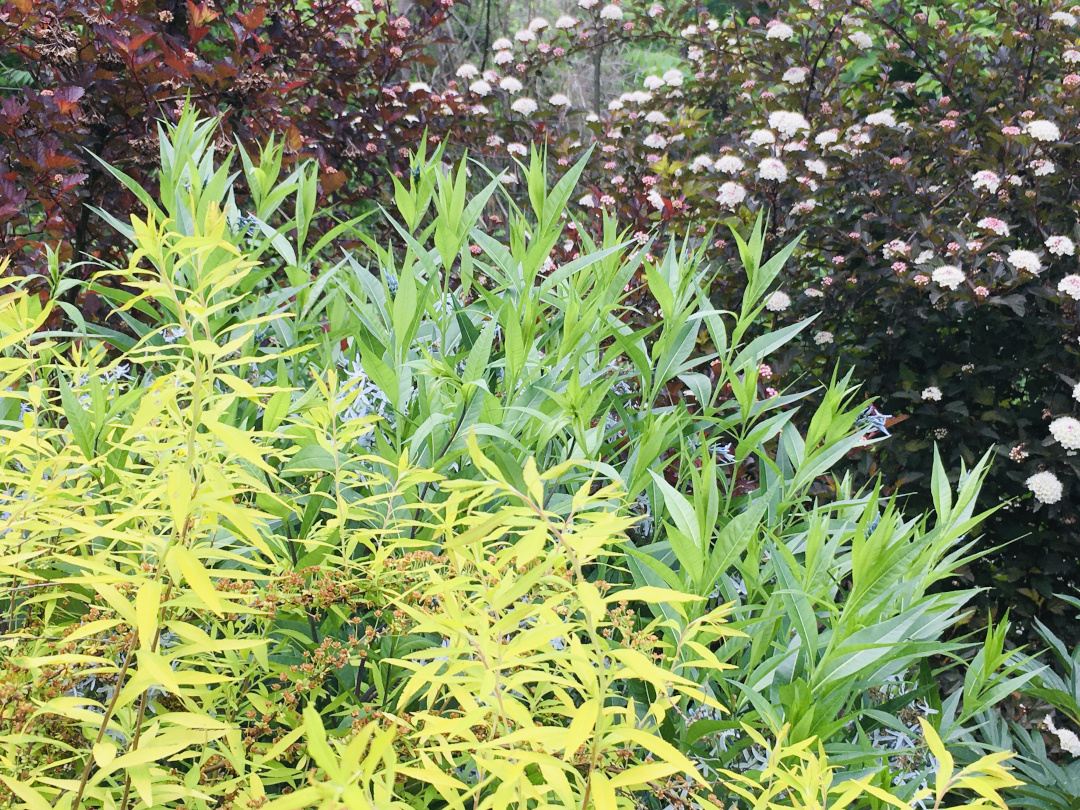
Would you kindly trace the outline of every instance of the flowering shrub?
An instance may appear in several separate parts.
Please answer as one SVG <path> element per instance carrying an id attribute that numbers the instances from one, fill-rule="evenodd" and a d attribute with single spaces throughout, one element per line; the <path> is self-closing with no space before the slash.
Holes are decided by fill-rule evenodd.
<path id="1" fill-rule="evenodd" d="M 990 518 L 988 540 L 1002 547 L 973 572 L 1027 616 L 1041 611 L 1055 589 L 1069 588 L 1080 576 L 1076 498 L 1080 472 L 1071 431 L 1060 428 L 1077 411 L 1080 278 L 1076 271 L 1077 193 L 1071 168 L 1080 160 L 1080 45 L 1073 13 L 1059 3 L 841 2 L 777 2 L 715 18 L 696 3 L 622 3 L 617 19 L 581 2 L 570 24 L 538 33 L 536 40 L 506 44 L 506 63 L 526 86 L 560 58 L 629 41 L 667 41 L 684 55 L 683 67 L 650 76 L 599 111 L 544 104 L 528 116 L 503 115 L 488 143 L 493 156 L 510 140 L 542 139 L 567 160 L 593 145 L 580 212 L 605 210 L 634 232 L 686 235 L 703 241 L 720 267 L 732 260 L 736 246 L 715 231 L 717 222 L 768 211 L 776 240 L 805 231 L 804 245 L 769 307 L 781 324 L 816 313 L 818 329 L 772 362 L 777 390 L 810 369 L 824 376 L 837 366 L 855 368 L 884 411 L 894 415 L 894 439 L 859 462 L 865 474 L 880 471 L 901 490 L 927 494 L 919 475 L 938 444 L 952 466 L 995 444 L 1002 459 L 987 485 L 996 498 L 1020 500 Z M 712 289 L 718 300 L 738 303 L 739 286 L 722 275 Z M 504 110 L 502 93 L 477 95 L 488 111 Z M 484 79 L 494 87 L 502 75 L 494 69 Z M 576 111 L 578 124 L 563 123 Z"/>
<path id="2" fill-rule="evenodd" d="M 320 196 L 346 203 L 377 195 L 386 169 L 401 171 L 408 165 L 408 149 L 421 142 L 425 128 L 433 141 L 452 124 L 458 102 L 454 93 L 439 95 L 421 82 L 410 82 L 411 67 L 432 62 L 427 52 L 445 21 L 449 0 L 413 4 L 407 17 L 392 11 L 386 0 L 220 4 L 174 0 L 163 3 L 88 3 L 57 0 L 0 2 L 0 54 L 4 64 L 25 72 L 25 86 L 0 88 L 0 254 L 11 254 L 13 273 L 44 275 L 46 245 L 79 263 L 88 254 L 109 260 L 117 259 L 116 233 L 91 214 L 91 205 L 114 211 L 129 209 L 136 198 L 91 155 L 123 168 L 138 184 L 149 185 L 158 166 L 158 119 L 175 120 L 186 100 L 201 111 L 224 115 L 217 146 L 226 150 L 235 139 L 252 146 L 274 133 L 285 144 L 285 165 L 304 157 L 317 160 Z M 100 305 L 97 297 L 56 278 L 42 278 L 40 285 L 94 318 Z"/>

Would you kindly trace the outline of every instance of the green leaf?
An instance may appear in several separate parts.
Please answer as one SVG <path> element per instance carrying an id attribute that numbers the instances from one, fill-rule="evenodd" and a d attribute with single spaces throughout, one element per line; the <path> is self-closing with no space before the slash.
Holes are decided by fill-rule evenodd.
<path id="1" fill-rule="evenodd" d="M 69 428 L 76 443 L 87 460 L 94 460 L 95 438 L 90 418 L 74 394 L 64 376 L 60 373 L 58 380 L 64 414 L 67 419 Z"/>

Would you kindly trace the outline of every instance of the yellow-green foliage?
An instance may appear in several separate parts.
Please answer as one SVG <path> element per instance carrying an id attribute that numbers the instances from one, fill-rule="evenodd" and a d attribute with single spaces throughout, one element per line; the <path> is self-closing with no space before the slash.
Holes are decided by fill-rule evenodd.
<path id="1" fill-rule="evenodd" d="M 704 599 L 671 589 L 618 584 L 627 519 L 621 494 L 569 462 L 543 471 L 531 460 L 511 475 L 470 440 L 468 450 L 477 480 L 450 480 L 400 458 L 389 460 L 360 450 L 372 420 L 342 417 L 356 393 L 341 384 L 334 369 L 313 369 L 304 392 L 262 383 L 303 347 L 274 348 L 257 333 L 286 313 L 237 315 L 256 264 L 230 237 L 227 211 L 199 202 L 195 183 L 183 226 L 165 217 L 132 218 L 133 254 L 122 275 L 128 310 L 167 318 L 168 330 L 151 330 L 120 356 L 101 343 L 40 334 L 47 315 L 32 297 L 11 293 L 0 298 L 0 602 L 0 793 L 11 808 L 186 808 L 489 808 L 786 807 L 813 808 L 899 804 L 871 780 L 841 781 L 812 739 L 787 745 L 779 728 L 771 741 L 747 726 L 746 732 L 772 755 L 763 774 L 709 773 L 678 747 L 694 712 L 726 710 L 705 686 L 728 671 L 715 652 L 734 633 L 723 622 L 727 608 L 704 609 Z M 1003 807 L 995 791 L 1014 783 L 993 756 L 958 774 L 928 726 L 925 735 L 943 768 L 935 799 L 962 788 Z"/>
<path id="2" fill-rule="evenodd" d="M 367 425 L 342 423 L 334 373 L 326 375 L 276 433 L 237 428 L 232 422 L 241 400 L 265 404 L 280 391 L 245 381 L 240 369 L 277 360 L 274 354 L 249 355 L 257 320 L 213 328 L 214 315 L 234 301 L 222 294 L 253 266 L 219 237 L 224 217 L 211 209 L 206 232 L 178 235 L 171 222 L 133 221 L 136 245 L 127 285 L 140 290 L 129 306 L 151 301 L 176 315 L 175 342 L 147 338 L 121 359 L 106 364 L 103 349 L 32 338 L 39 324 L 22 295 L 2 299 L 7 397 L 26 403 L 21 425 L 6 429 L 0 459 L 4 505 L 2 562 L 7 604 L 0 774 L 17 807 L 240 806 L 285 792 L 281 807 L 332 801 L 355 807 L 352 791 L 382 787 L 421 807 L 440 796 L 451 806 L 631 805 L 634 791 L 704 788 L 691 763 L 656 731 L 668 713 L 711 700 L 683 670 L 719 666 L 706 647 L 722 633 L 719 610 L 678 630 L 676 643 L 665 643 L 656 624 L 640 628 L 629 608 L 659 598 L 659 591 L 606 587 L 583 576 L 600 555 L 612 554 L 626 527 L 617 491 L 585 485 L 561 512 L 544 507 L 545 486 L 567 470 L 525 470 L 527 490 L 519 493 L 473 446 L 473 462 L 489 475 L 485 482 L 447 482 L 401 462 L 391 470 L 378 458 L 342 453 Z M 357 664 L 366 657 L 365 637 L 318 645 L 296 671 L 273 660 L 291 640 L 281 616 L 298 611 L 307 617 L 333 610 L 366 630 L 369 645 L 386 635 L 414 638 L 412 653 L 378 663 L 401 677 L 376 681 L 384 711 L 323 687 L 317 668 Z M 301 555 L 319 555 L 320 569 L 298 567 L 274 513 L 303 513 L 326 474 L 355 485 L 320 506 L 336 514 L 302 542 Z M 122 393 L 113 379 L 121 361 L 155 373 L 149 388 Z M 441 488 L 441 501 L 416 502 L 420 483 Z M 343 746 L 349 769 L 334 760 L 324 736 Z M 379 776 L 383 762 L 393 762 L 395 780 Z M 308 589 L 313 570 L 333 572 Z M 464 769 L 477 774 L 466 783 L 454 775 Z"/>
<path id="3" fill-rule="evenodd" d="M 938 762 L 937 778 L 933 788 L 919 790 L 910 802 L 902 801 L 873 783 L 874 775 L 841 781 L 836 778 L 836 768 L 829 764 L 822 746 L 813 739 L 785 744 L 786 728 L 781 730 L 773 744 L 746 725 L 743 730 L 762 747 L 771 748 L 769 762 L 759 775 L 753 777 L 725 770 L 723 782 L 728 789 L 747 800 L 747 806 L 755 810 L 794 808 L 801 810 L 841 810 L 868 806 L 867 802 L 877 802 L 876 806 L 909 809 L 913 802 L 921 801 L 934 810 L 945 807 L 988 808 L 1007 809 L 1001 790 L 1022 784 L 1001 764 L 1012 754 L 1000 753 L 986 755 L 958 772 L 953 771 L 953 760 L 932 726 L 920 717 L 920 723 L 926 743 Z M 970 792 L 975 798 L 965 803 L 954 791 Z"/>

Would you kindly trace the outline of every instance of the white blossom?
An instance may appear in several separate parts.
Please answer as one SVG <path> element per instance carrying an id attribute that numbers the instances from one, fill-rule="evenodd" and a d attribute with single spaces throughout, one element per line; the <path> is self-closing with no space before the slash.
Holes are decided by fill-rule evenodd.
<path id="1" fill-rule="evenodd" d="M 1047 251 L 1054 255 L 1061 256 L 1066 255 L 1071 256 L 1075 254 L 1075 245 L 1071 239 L 1062 235 L 1052 235 L 1046 239 L 1045 244 Z"/>
<path id="2" fill-rule="evenodd" d="M 798 112 L 780 111 L 775 111 L 768 116 L 768 123 L 770 127 L 789 137 L 793 136 L 800 130 L 809 130 L 809 124 L 804 116 Z"/>
<path id="3" fill-rule="evenodd" d="M 871 37 L 863 31 L 859 30 L 851 32 L 848 36 L 849 40 L 857 47 L 862 50 L 872 47 L 873 41 Z"/>
<path id="4" fill-rule="evenodd" d="M 776 139 L 774 133 L 767 129 L 757 129 L 752 131 L 747 141 L 750 145 L 759 146 L 775 143 Z"/>
<path id="5" fill-rule="evenodd" d="M 934 386 L 929 386 L 922 391 L 921 395 L 923 400 L 932 401 L 940 401 L 942 398 L 942 393 L 938 387 Z"/>
<path id="6" fill-rule="evenodd" d="M 561 93 L 556 93 L 549 98 L 549 103 L 554 106 L 560 107 L 569 106 L 571 102 L 570 98 L 566 95 Z"/>
<path id="7" fill-rule="evenodd" d="M 996 193 L 1000 185 L 1001 181 L 1000 177 L 994 172 L 987 170 L 983 170 L 975 173 L 972 177 L 973 187 L 977 190 L 984 190 L 991 194 Z"/>
<path id="8" fill-rule="evenodd" d="M 728 208 L 733 208 L 743 202 L 746 196 L 746 188 L 737 182 L 729 181 L 721 184 L 717 198 L 717 202 L 723 207 Z"/>
<path id="9" fill-rule="evenodd" d="M 783 181 L 787 179 L 788 173 L 785 164 L 781 161 L 775 158 L 764 158 L 759 162 L 758 171 L 762 179 L 769 180 Z"/>
<path id="10" fill-rule="evenodd" d="M 1064 416 L 1053 420 L 1049 427 L 1050 432 L 1055 440 L 1068 450 L 1075 450 L 1080 449 L 1080 421 L 1070 416 Z"/>
<path id="11" fill-rule="evenodd" d="M 1062 278 L 1057 287 L 1058 291 L 1069 296 L 1075 300 L 1080 300 L 1080 275 L 1070 274 Z"/>
<path id="12" fill-rule="evenodd" d="M 522 97 L 518 99 L 511 104 L 511 109 L 516 112 L 523 115 L 530 115 L 535 112 L 538 108 L 537 102 L 529 98 Z"/>
<path id="13" fill-rule="evenodd" d="M 1036 140 L 1047 142 L 1055 142 L 1061 140 L 1061 133 L 1059 127 L 1052 122 L 1044 119 L 1038 119 L 1027 123 L 1025 127 L 1026 133 Z"/>
<path id="14" fill-rule="evenodd" d="M 727 174 L 733 174 L 737 173 L 743 169 L 745 165 L 743 160 L 735 155 L 725 154 L 715 161 L 714 166 L 715 170 Z"/>
<path id="15" fill-rule="evenodd" d="M 1034 252 L 1022 249 L 1018 249 L 1010 252 L 1007 257 L 1010 264 L 1020 270 L 1026 271 L 1036 275 L 1040 273 L 1043 267 L 1040 259 Z"/>
<path id="16" fill-rule="evenodd" d="M 961 269 L 953 265 L 943 265 L 934 269 L 932 273 L 932 280 L 939 285 L 952 290 L 956 290 L 960 283 L 964 281 L 966 277 Z"/>
<path id="17" fill-rule="evenodd" d="M 688 167 L 691 171 L 696 173 L 713 166 L 714 162 L 711 156 L 707 154 L 703 154 L 695 157 L 690 163 Z"/>
<path id="18" fill-rule="evenodd" d="M 614 4 L 608 4 L 601 9 L 600 16 L 601 19 L 614 21 L 621 20 L 623 16 L 622 8 Z"/>
<path id="19" fill-rule="evenodd" d="M 818 134 L 815 138 L 815 143 L 819 146 L 825 146 L 834 143 L 838 140 L 839 134 L 838 130 L 834 129 L 830 129 Z"/>
<path id="20" fill-rule="evenodd" d="M 477 67 L 470 63 L 464 63 L 457 69 L 456 74 L 457 77 L 467 80 L 471 79 L 477 75 L 479 71 Z"/>
<path id="21" fill-rule="evenodd" d="M 1053 504 L 1059 502 L 1063 493 L 1063 487 L 1059 479 L 1052 472 L 1044 471 L 1031 476 L 1025 481 L 1025 485 L 1034 495 L 1035 499 L 1044 504 Z"/>
<path id="22" fill-rule="evenodd" d="M 867 116 L 865 121 L 868 125 L 875 126 L 895 127 L 897 124 L 894 113 L 892 109 L 885 109 Z"/>
<path id="23" fill-rule="evenodd" d="M 506 91 L 509 93 L 517 93 L 523 89 L 523 84 L 517 79 L 513 77 L 505 77 L 499 81 L 499 88 Z"/>
<path id="24" fill-rule="evenodd" d="M 765 301 L 765 309 L 771 312 L 781 312 L 786 310 L 790 307 L 791 301 L 790 297 L 785 293 L 781 291 L 776 291 Z"/>
<path id="25" fill-rule="evenodd" d="M 671 68 L 662 74 L 662 79 L 665 84 L 672 87 L 678 87 L 682 85 L 684 81 L 684 74 L 676 68 Z"/>
<path id="26" fill-rule="evenodd" d="M 1033 160 L 1030 165 L 1035 176 L 1047 176 L 1056 173 L 1057 167 L 1052 161 L 1044 159 Z"/>
<path id="27" fill-rule="evenodd" d="M 782 23 L 776 23 L 769 26 L 767 30 L 766 37 L 768 39 L 780 40 L 784 41 L 789 40 L 794 36 L 794 29 L 789 25 Z"/>

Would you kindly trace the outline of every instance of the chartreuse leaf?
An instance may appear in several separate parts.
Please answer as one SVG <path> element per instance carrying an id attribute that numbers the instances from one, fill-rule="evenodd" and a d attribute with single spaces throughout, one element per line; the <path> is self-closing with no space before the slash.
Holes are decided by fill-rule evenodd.
<path id="1" fill-rule="evenodd" d="M 182 545 L 177 544 L 170 549 L 167 561 L 171 568 L 175 567 L 174 578 L 183 579 L 191 589 L 214 614 L 220 617 L 223 613 L 224 609 L 222 602 L 211 580 L 208 572 L 199 559 L 189 550 Z"/>

